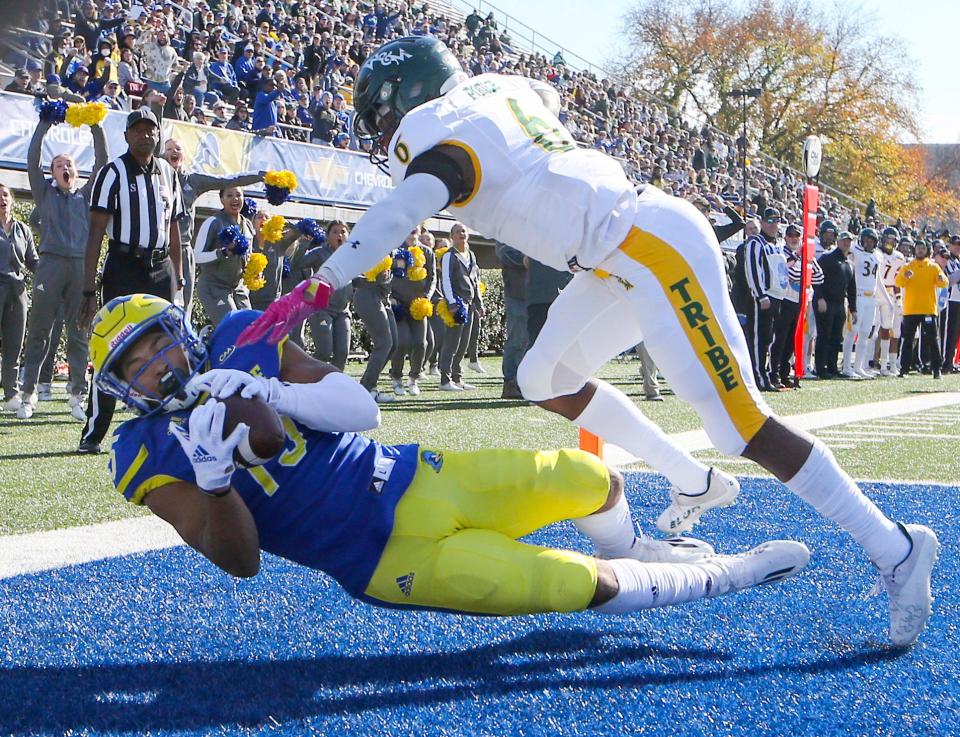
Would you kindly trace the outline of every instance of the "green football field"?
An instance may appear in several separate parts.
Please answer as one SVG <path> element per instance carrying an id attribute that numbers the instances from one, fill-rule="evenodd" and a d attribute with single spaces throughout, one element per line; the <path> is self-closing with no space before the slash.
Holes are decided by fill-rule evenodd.
<path id="1" fill-rule="evenodd" d="M 117 496 L 106 471 L 108 455 L 82 457 L 75 455 L 81 425 L 69 416 L 62 387 L 56 389 L 56 401 L 41 403 L 33 419 L 21 422 L 8 412 L 0 416 L 0 534 L 45 530 L 110 520 L 143 513 Z M 385 443 L 419 443 L 433 447 L 460 450 L 488 447 L 544 448 L 577 445 L 576 428 L 568 421 L 522 402 L 500 400 L 499 359 L 484 359 L 485 375 L 466 373 L 465 377 L 477 390 L 453 395 L 438 391 L 436 377 L 426 377 L 420 397 L 405 397 L 383 408 L 383 424 L 373 437 Z M 956 452 L 960 431 L 960 403 L 937 408 L 815 430 L 856 479 L 956 482 L 960 475 L 960 453 Z M 827 409 L 921 396 L 932 392 L 960 392 L 960 376 L 952 375 L 936 381 L 927 376 L 867 381 L 805 381 L 800 390 L 766 396 L 774 409 L 784 417 Z M 700 421 L 690 407 L 669 394 L 662 403 L 645 402 L 638 378 L 638 361 L 627 360 L 610 363 L 601 374 L 632 397 L 646 414 L 670 434 L 697 429 Z M 695 456 L 738 474 L 761 474 L 764 469 L 740 459 L 724 459 L 712 450 L 696 451 Z M 350 364 L 349 373 L 359 377 L 360 364 Z M 123 421 L 132 415 L 119 413 L 116 420 Z"/>

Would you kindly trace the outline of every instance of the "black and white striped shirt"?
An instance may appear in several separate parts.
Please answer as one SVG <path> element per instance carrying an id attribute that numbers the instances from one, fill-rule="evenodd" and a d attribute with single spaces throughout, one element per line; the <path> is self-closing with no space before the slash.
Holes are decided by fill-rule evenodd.
<path id="1" fill-rule="evenodd" d="M 799 253 L 785 249 L 785 255 L 788 266 L 789 287 L 784 299 L 794 302 L 799 302 L 802 273 L 802 261 Z M 811 287 L 823 285 L 824 277 L 822 269 L 816 259 L 812 259 L 808 262 L 811 268 Z M 804 301 L 809 299 L 809 294 Z"/>
<path id="2" fill-rule="evenodd" d="M 180 220 L 185 214 L 179 181 L 173 168 L 164 160 L 154 156 L 151 164 L 145 167 L 139 164 L 128 151 L 110 162 L 100 170 L 95 180 L 90 207 L 91 211 L 108 212 L 112 217 L 106 231 L 110 239 L 133 248 L 154 251 L 163 251 L 169 248 L 170 222 Z"/>
<path id="3" fill-rule="evenodd" d="M 752 296 L 758 301 L 770 297 L 782 298 L 786 285 L 787 277 L 782 246 L 776 241 L 770 241 L 762 233 L 749 236 L 744 244 L 744 263 L 746 283 Z"/>

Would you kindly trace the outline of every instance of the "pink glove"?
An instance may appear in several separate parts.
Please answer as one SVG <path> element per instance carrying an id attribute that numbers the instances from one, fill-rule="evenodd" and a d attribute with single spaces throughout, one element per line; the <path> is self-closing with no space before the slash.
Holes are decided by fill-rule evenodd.
<path id="1" fill-rule="evenodd" d="M 267 336 L 267 343 L 275 345 L 295 327 L 310 315 L 323 309 L 328 305 L 334 290 L 330 284 L 317 275 L 298 284 L 292 292 L 279 298 L 266 309 L 263 314 L 247 327 L 239 336 L 236 343 L 238 348 L 258 341 Z"/>

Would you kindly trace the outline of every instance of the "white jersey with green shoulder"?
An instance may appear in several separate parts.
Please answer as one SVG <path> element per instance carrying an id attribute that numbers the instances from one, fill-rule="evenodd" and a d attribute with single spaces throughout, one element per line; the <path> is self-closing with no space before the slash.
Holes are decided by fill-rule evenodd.
<path id="1" fill-rule="evenodd" d="M 594 267 L 612 253 L 625 238 L 633 222 L 637 193 L 617 161 L 595 150 L 580 149 L 555 115 L 549 109 L 524 77 L 483 74 L 463 82 L 439 98 L 423 104 L 404 116 L 389 145 L 389 170 L 395 185 L 405 178 L 407 166 L 421 153 L 443 143 L 460 147 L 468 153 L 475 170 L 474 190 L 450 206 L 450 212 L 469 228 L 512 247 L 558 270 Z"/>

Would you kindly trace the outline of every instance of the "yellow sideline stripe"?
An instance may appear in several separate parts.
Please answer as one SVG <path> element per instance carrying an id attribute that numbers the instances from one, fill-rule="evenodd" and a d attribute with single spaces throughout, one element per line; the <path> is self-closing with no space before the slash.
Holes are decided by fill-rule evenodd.
<path id="1" fill-rule="evenodd" d="M 709 301 L 693 270 L 680 253 L 668 243 L 652 234 L 633 227 L 619 249 L 625 254 L 648 269 L 660 283 L 688 340 L 714 386 L 736 429 L 745 442 L 749 443 L 767 419 L 746 387 L 739 365 L 710 307 Z"/>

